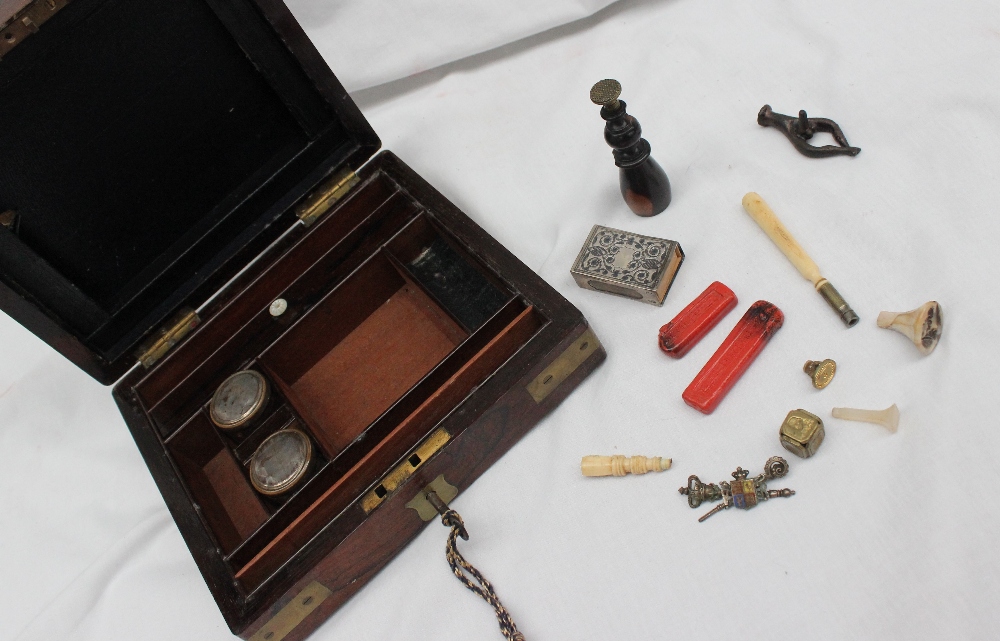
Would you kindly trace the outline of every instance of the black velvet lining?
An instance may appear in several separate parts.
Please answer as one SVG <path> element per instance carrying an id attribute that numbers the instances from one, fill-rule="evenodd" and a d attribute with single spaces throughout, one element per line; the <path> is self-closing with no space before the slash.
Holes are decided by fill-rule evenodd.
<path id="1" fill-rule="evenodd" d="M 330 157 L 346 157 L 355 145 L 319 92 L 252 3 L 234 0 L 76 0 L 0 63 L 0 209 L 18 212 L 16 231 L 1 230 L 0 275 L 34 299 L 108 361 L 120 356 L 172 307 L 221 271 L 238 272 L 231 259 L 258 234 L 277 236 L 282 230 L 268 228 L 284 213 L 275 206 Z"/>

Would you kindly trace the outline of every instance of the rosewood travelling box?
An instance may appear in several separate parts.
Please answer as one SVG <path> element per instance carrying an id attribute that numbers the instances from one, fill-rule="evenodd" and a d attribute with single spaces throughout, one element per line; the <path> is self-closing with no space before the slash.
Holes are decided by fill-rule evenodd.
<path id="1" fill-rule="evenodd" d="M 581 313 L 389 151 L 374 156 L 380 141 L 284 5 L 276 0 L 2 0 L 0 9 L 0 308 L 103 384 L 114 384 L 113 395 L 184 539 L 232 632 L 248 640 L 302 640 L 395 556 L 433 516 L 407 507 L 431 484 L 445 500 L 467 487 L 581 382 L 605 357 Z M 250 460 L 266 437 L 291 427 L 307 434 L 313 459 L 302 481 L 278 497 L 257 490 L 250 480 Z M 257 421 L 238 429 L 222 429 L 210 411 L 213 395 L 227 377 L 251 369 L 270 385 Z"/>

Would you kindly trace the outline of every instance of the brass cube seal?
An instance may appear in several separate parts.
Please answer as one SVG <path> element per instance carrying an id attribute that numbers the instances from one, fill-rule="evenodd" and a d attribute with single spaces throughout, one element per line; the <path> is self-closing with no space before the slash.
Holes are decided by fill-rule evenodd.
<path id="1" fill-rule="evenodd" d="M 801 409 L 797 409 L 789 412 L 781 426 L 779 433 L 781 443 L 784 448 L 802 458 L 809 458 L 817 451 L 825 436 L 823 421 L 817 416 Z"/>

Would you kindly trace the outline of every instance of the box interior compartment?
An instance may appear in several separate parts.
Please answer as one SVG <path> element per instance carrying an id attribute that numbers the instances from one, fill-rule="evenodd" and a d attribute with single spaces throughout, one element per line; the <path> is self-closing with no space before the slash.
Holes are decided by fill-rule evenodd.
<path id="1" fill-rule="evenodd" d="M 435 426 L 536 334 L 548 321 L 471 255 L 408 191 L 387 175 L 377 170 L 314 226 L 268 257 L 268 265 L 239 287 L 243 289 L 135 385 L 136 395 L 162 441 L 234 577 L 245 590 L 254 590 L 283 566 L 322 529 L 329 527 L 397 465 L 406 460 Z M 258 494 L 250 484 L 246 469 L 255 449 L 270 433 L 296 423 L 312 438 L 319 457 L 309 477 L 278 501 Z M 217 386 L 232 373 L 247 368 L 262 372 L 271 384 L 272 398 L 261 420 L 245 430 L 219 431 L 208 418 L 208 404 Z M 270 302 L 280 297 L 287 301 L 287 311 L 276 318 L 269 313 Z"/>
<path id="2" fill-rule="evenodd" d="M 353 270 L 384 242 L 379 236 L 396 232 L 418 213 L 417 205 L 400 193 L 394 182 L 379 174 L 369 180 L 338 208 L 336 215 L 315 226 L 299 241 L 295 252 L 286 252 L 248 289 L 199 328 L 197 337 L 187 342 L 183 350 L 170 355 L 136 386 L 140 402 L 165 439 L 186 419 L 191 407 L 208 402 L 215 389 L 231 373 L 245 368 L 246 363 L 276 340 L 301 313 Z M 288 310 L 280 319 L 273 318 L 268 311 L 269 303 L 281 296 L 288 302 Z"/>
<path id="3" fill-rule="evenodd" d="M 369 425 L 447 356 L 469 334 L 423 292 L 421 288 L 401 273 L 385 253 L 380 252 L 314 308 L 262 355 L 261 362 L 274 380 L 285 390 L 291 402 L 315 429 L 326 451 L 332 455 L 340 452 Z"/>
<path id="4" fill-rule="evenodd" d="M 257 585 L 372 486 L 400 461 L 449 413 L 471 392 L 531 338 L 545 323 L 544 318 L 533 308 L 514 298 L 482 327 L 457 347 L 451 354 L 377 419 L 354 441 L 313 478 L 310 483 L 248 541 L 228 557 L 232 566 L 238 569 L 236 576 L 246 588 Z"/>
<path id="5" fill-rule="evenodd" d="M 243 429 L 221 430 L 211 422 L 207 404 L 166 442 L 167 450 L 175 461 L 196 503 L 200 506 L 223 551 L 231 552 L 247 539 L 308 482 L 308 477 L 285 496 L 264 496 L 255 491 L 249 479 L 249 468 L 254 453 L 265 439 L 280 430 L 294 428 L 306 433 L 314 444 L 311 470 L 322 469 L 328 460 L 321 449 L 316 448 L 316 439 L 307 425 L 297 417 L 277 391 L 272 389 L 271 397 L 259 418 Z M 261 370 L 255 364 L 250 369 Z"/>
<path id="6" fill-rule="evenodd" d="M 241 470 L 241 465 L 207 416 L 200 412 L 179 430 L 169 445 L 169 451 L 187 485 L 189 490 L 224 551 L 231 550 L 248 537 L 269 518 L 269 511 Z"/>

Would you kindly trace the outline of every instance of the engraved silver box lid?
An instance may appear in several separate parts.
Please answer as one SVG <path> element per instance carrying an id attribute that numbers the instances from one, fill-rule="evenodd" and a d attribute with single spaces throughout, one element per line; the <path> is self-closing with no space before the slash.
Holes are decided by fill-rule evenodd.
<path id="1" fill-rule="evenodd" d="M 655 305 L 661 306 L 684 258 L 684 253 L 680 245 L 675 241 L 646 236 L 595 224 L 574 263 L 571 272 L 580 287 L 625 297 Z"/>

